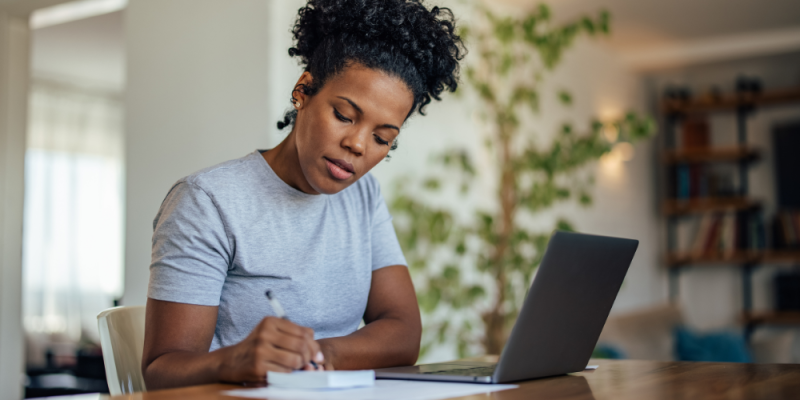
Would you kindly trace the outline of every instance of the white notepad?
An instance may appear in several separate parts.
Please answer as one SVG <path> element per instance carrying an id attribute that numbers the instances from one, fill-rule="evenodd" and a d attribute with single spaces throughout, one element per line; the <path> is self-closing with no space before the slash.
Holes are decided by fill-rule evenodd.
<path id="1" fill-rule="evenodd" d="M 362 370 L 358 371 L 295 371 L 290 373 L 272 372 L 268 372 L 267 377 L 268 385 L 281 388 L 302 389 L 317 389 L 338 388 L 365 387 L 374 386 L 375 382 L 375 374 L 373 370 Z"/>

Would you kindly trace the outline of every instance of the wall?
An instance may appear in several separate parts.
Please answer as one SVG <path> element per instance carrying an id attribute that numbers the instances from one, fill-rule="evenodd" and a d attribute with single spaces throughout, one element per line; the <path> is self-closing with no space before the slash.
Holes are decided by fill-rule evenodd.
<path id="1" fill-rule="evenodd" d="M 24 181 L 24 163 L 27 98 L 29 75 L 29 53 L 30 33 L 26 16 L 13 15 L 0 8 L 0 389 L 0 399 L 22 399 L 23 359 L 23 342 L 21 311 L 22 263 L 22 225 Z"/>
<path id="2" fill-rule="evenodd" d="M 238 0 L 234 4 L 216 0 L 132 0 L 126 10 L 125 29 L 127 51 L 126 136 L 126 261 L 124 305 L 145 304 L 149 273 L 152 221 L 164 197 L 175 181 L 195 171 L 223 161 L 243 156 L 257 148 L 265 148 L 270 144 L 267 127 L 275 125 L 270 119 L 268 71 L 269 65 L 269 2 L 265 0 Z"/>

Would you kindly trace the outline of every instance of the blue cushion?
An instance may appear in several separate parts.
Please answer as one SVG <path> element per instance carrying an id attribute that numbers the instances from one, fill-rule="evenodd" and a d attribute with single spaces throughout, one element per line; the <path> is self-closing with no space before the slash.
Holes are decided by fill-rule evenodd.
<path id="1" fill-rule="evenodd" d="M 612 359 L 625 359 L 626 357 L 625 353 L 619 348 L 611 344 L 605 343 L 598 343 L 595 348 L 592 354 L 591 358 Z"/>
<path id="2" fill-rule="evenodd" d="M 677 360 L 684 361 L 734 362 L 751 362 L 752 360 L 742 334 L 729 331 L 723 331 L 704 333 L 700 333 L 694 332 L 685 327 L 679 327 L 675 329 L 675 355 Z"/>

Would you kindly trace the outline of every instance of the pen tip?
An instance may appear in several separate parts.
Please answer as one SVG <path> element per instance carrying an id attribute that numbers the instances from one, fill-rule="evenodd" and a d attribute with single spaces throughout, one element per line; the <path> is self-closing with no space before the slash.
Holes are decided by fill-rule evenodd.
<path id="1" fill-rule="evenodd" d="M 272 295 L 270 290 L 267 290 L 265 294 L 267 298 L 271 300 L 272 299 Z"/>

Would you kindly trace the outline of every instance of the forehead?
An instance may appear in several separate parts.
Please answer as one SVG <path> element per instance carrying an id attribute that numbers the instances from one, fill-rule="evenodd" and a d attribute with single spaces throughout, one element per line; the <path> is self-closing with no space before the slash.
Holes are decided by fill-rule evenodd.
<path id="1" fill-rule="evenodd" d="M 413 93 L 401 79 L 379 70 L 373 69 L 357 64 L 348 67 L 343 71 L 332 78 L 325 84 L 319 93 L 336 97 L 346 97 L 357 104 L 364 112 L 365 116 L 375 116 L 393 120 L 380 123 L 394 123 L 400 126 L 409 113 L 413 104 Z"/>

